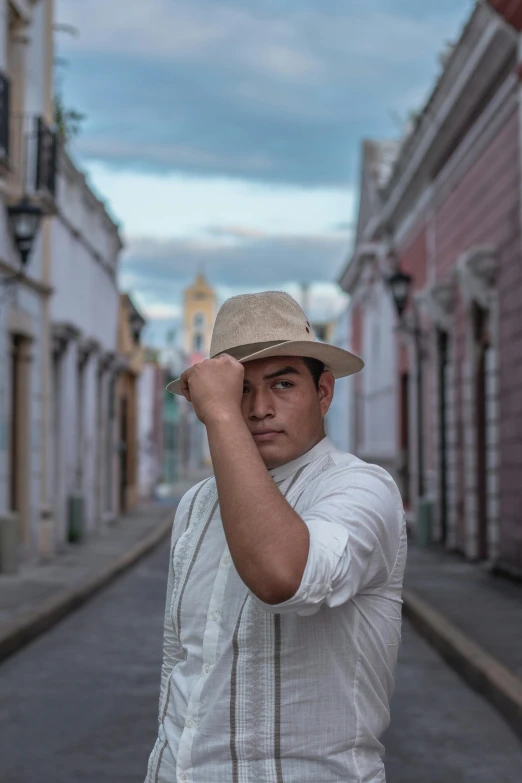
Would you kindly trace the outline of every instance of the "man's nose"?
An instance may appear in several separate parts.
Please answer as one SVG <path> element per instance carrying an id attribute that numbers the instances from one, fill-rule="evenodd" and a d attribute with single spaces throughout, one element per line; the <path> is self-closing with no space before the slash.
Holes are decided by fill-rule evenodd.
<path id="1" fill-rule="evenodd" d="M 249 395 L 250 399 L 250 409 L 249 416 L 253 419 L 263 419 L 274 414 L 272 401 L 271 399 L 271 395 L 263 390 L 256 391 L 252 390 Z"/>

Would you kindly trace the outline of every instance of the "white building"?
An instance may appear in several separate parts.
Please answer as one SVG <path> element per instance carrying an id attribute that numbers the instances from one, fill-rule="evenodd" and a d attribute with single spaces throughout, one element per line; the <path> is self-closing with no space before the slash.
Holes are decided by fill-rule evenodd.
<path id="1" fill-rule="evenodd" d="M 399 149 L 397 142 L 366 140 L 363 144 L 358 223 L 354 251 L 339 281 L 342 287 L 351 297 L 347 313 L 346 335 L 347 347 L 359 355 L 366 362 L 363 371 L 351 380 L 350 425 L 351 451 L 364 460 L 381 465 L 397 477 L 401 467 L 398 453 L 396 372 L 398 363 L 394 305 L 385 281 L 387 257 L 374 245 L 366 242 L 365 237 L 381 207 L 381 190 L 387 179 Z"/>
<path id="2" fill-rule="evenodd" d="M 141 374 L 138 380 L 138 448 L 139 456 L 138 479 L 138 492 L 140 497 L 149 498 L 154 496 L 163 476 L 163 428 L 164 424 L 163 407 L 165 380 L 166 371 L 160 365 L 154 352 L 148 348 L 145 353 L 145 359 Z"/>
<path id="3" fill-rule="evenodd" d="M 55 210 L 57 135 L 52 129 L 53 0 L 0 0 L 0 369 L 0 553 L 0 571 L 14 570 L 20 559 L 30 559 L 46 548 L 52 526 L 48 466 L 46 457 L 49 447 L 49 406 L 48 363 L 50 339 L 49 306 L 52 290 L 50 275 L 50 216 Z M 26 262 L 22 264 L 22 255 L 14 240 L 15 234 L 9 222 L 8 210 L 30 203 L 45 215 Z"/>
<path id="4" fill-rule="evenodd" d="M 334 396 L 326 418 L 326 428 L 327 434 L 337 448 L 343 451 L 352 453 L 354 449 L 354 433 L 351 424 L 353 412 L 353 378 L 336 379 Z M 348 306 L 337 319 L 331 341 L 335 345 L 346 350 L 351 350 L 351 319 Z"/>
<path id="5" fill-rule="evenodd" d="M 52 284 L 54 291 L 51 303 L 53 349 L 52 353 L 53 445 L 51 454 L 54 507 L 54 544 L 60 546 L 78 526 L 85 533 L 93 532 L 97 524 L 112 520 L 117 509 L 114 475 L 119 435 L 115 411 L 115 377 L 118 370 L 117 339 L 119 300 L 117 285 L 118 258 L 122 245 L 117 227 L 90 189 L 84 177 L 64 153 L 61 160 L 57 191 L 57 215 L 52 224 Z"/>

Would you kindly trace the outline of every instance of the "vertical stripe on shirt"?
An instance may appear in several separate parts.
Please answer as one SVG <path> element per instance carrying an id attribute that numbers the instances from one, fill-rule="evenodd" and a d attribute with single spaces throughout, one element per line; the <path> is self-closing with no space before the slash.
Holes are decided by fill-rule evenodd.
<path id="1" fill-rule="evenodd" d="M 239 783 L 239 778 L 237 743 L 237 722 L 236 718 L 237 708 L 237 669 L 239 653 L 239 649 L 238 636 L 244 609 L 249 596 L 247 594 L 241 607 L 235 629 L 232 642 L 233 648 L 233 656 L 231 676 L 230 720 L 230 749 L 232 761 L 233 778 L 231 783 Z"/>
<path id="2" fill-rule="evenodd" d="M 167 739 L 165 739 L 161 749 L 158 757 L 158 761 L 156 771 L 154 778 L 154 783 L 158 783 L 159 779 L 159 775 L 161 766 L 162 759 L 168 743 Z"/>
<path id="3" fill-rule="evenodd" d="M 297 481 L 301 475 L 308 465 L 309 464 L 302 466 L 295 474 L 288 488 L 285 493 L 285 498 L 286 498 Z"/>
<path id="4" fill-rule="evenodd" d="M 274 617 L 274 628 L 275 632 L 274 647 L 274 667 L 275 693 L 274 716 L 274 753 L 277 779 L 277 783 L 283 783 L 281 760 L 281 615 L 277 613 Z"/>
<path id="5" fill-rule="evenodd" d="M 199 489 L 195 492 L 191 502 L 186 524 L 185 531 L 189 528 L 191 521 L 192 516 L 194 507 L 196 500 L 204 487 L 213 479 L 210 477 L 200 485 Z"/>

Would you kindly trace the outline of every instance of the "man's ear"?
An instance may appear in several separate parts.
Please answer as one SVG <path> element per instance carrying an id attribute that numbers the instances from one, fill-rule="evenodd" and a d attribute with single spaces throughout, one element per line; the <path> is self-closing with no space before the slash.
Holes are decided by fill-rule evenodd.
<path id="1" fill-rule="evenodd" d="M 326 414 L 330 406 L 334 393 L 335 379 L 333 373 L 327 369 L 319 378 L 318 387 L 319 403 L 320 401 L 321 412 L 323 416 Z"/>

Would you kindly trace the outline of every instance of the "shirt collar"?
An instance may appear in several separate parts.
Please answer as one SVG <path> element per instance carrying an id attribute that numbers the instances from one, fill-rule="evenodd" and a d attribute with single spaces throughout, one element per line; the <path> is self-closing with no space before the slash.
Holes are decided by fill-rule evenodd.
<path id="1" fill-rule="evenodd" d="M 294 460 L 279 467 L 273 469 L 269 471 L 270 475 L 277 483 L 289 477 L 302 467 L 323 456 L 327 453 L 334 450 L 334 446 L 327 436 L 323 439 L 307 452 Z"/>

